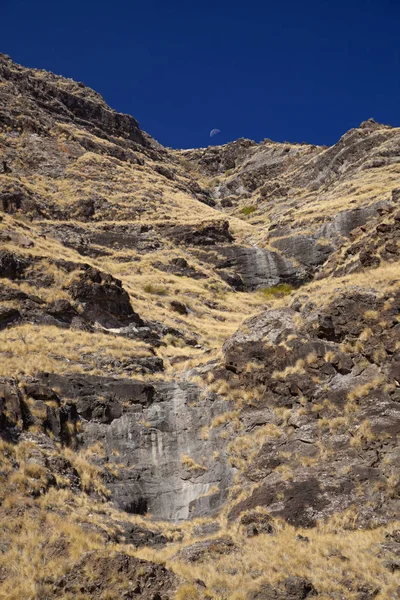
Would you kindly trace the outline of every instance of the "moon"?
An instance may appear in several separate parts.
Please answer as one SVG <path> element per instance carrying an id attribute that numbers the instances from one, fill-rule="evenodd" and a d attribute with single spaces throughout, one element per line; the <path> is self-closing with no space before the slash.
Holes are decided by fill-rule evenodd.
<path id="1" fill-rule="evenodd" d="M 220 131 L 219 129 L 212 129 L 210 132 L 210 137 L 213 137 L 221 132 Z"/>

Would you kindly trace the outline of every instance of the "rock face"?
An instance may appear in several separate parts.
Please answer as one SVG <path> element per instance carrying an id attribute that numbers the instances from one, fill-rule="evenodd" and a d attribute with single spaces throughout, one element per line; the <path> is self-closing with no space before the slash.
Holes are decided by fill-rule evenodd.
<path id="1" fill-rule="evenodd" d="M 317 268 L 325 263 L 331 254 L 343 244 L 343 240 L 349 239 L 351 232 L 365 225 L 368 221 L 372 220 L 378 216 L 380 210 L 384 208 L 385 204 L 381 203 L 363 208 L 342 211 L 326 224 L 318 228 L 315 233 L 306 235 L 293 231 L 293 227 L 274 231 L 275 236 L 283 235 L 273 242 L 274 247 L 281 251 L 283 255 L 291 257 L 302 263 L 305 267 L 310 268 L 315 272 Z"/>
<path id="2" fill-rule="evenodd" d="M 216 436 L 210 435 L 206 441 L 201 437 L 201 430 L 216 416 L 222 412 L 225 402 L 211 394 L 202 398 L 201 391 L 197 386 L 182 382 L 174 382 L 167 384 L 150 385 L 129 379 L 115 379 L 102 377 L 71 375 L 66 377 L 42 373 L 41 380 L 48 395 L 44 400 L 50 400 L 55 396 L 54 387 L 64 397 L 72 401 L 82 427 L 79 439 L 84 448 L 100 443 L 102 448 L 101 464 L 117 465 L 118 475 L 106 478 L 114 502 L 123 510 L 131 514 L 145 514 L 150 511 L 154 517 L 177 521 L 191 517 L 212 514 L 220 507 L 232 482 L 233 472 L 223 451 L 224 443 Z M 28 386 L 27 393 L 37 397 L 37 384 Z"/>
<path id="3" fill-rule="evenodd" d="M 306 268 L 297 266 L 283 255 L 257 247 L 253 248 L 238 247 L 216 248 L 220 255 L 226 256 L 225 260 L 220 260 L 217 265 L 222 274 L 222 269 L 229 269 L 240 276 L 244 289 L 249 290 L 254 290 L 261 287 L 272 287 L 282 283 L 287 283 L 296 286 L 307 281 L 308 277 Z"/>
<path id="4" fill-rule="evenodd" d="M 262 482 L 250 496 L 233 507 L 229 517 L 234 520 L 244 511 L 260 506 L 269 507 L 270 513 L 282 517 L 295 526 L 312 527 L 319 520 L 338 511 L 343 511 L 356 502 L 354 494 L 365 498 L 357 513 L 358 522 L 364 526 L 392 519 L 400 509 L 397 492 L 393 497 L 389 482 L 396 469 L 400 426 L 400 412 L 398 408 L 398 391 L 395 374 L 398 357 L 395 350 L 400 329 L 395 318 L 400 300 L 398 296 L 393 297 L 390 306 L 373 295 L 354 292 L 337 299 L 322 312 L 306 305 L 266 312 L 245 322 L 244 328 L 224 344 L 226 367 L 233 386 L 254 388 L 261 385 L 265 391 L 259 403 L 290 409 L 292 415 L 275 440 L 271 439 L 262 446 L 252 465 L 247 464 L 244 474 L 246 480 Z M 297 325 L 298 317 L 304 309 L 307 315 L 306 327 Z M 354 348 L 351 343 L 363 339 L 368 330 L 368 339 Z M 264 367 L 250 372 L 248 366 L 252 362 Z M 290 470 L 290 476 L 282 477 L 285 468 Z M 283 427 L 274 418 L 268 422 Z M 370 485 L 372 481 L 377 482 L 376 492 Z M 325 460 L 321 455 L 321 444 L 326 454 Z M 305 466 L 310 460 L 312 467 Z"/>
<path id="5" fill-rule="evenodd" d="M 109 479 L 108 484 L 116 504 L 130 514 L 143 514 L 150 512 L 154 517 L 177 521 L 191 517 L 211 514 L 220 507 L 225 498 L 232 480 L 232 471 L 223 452 L 223 443 L 217 438 L 201 439 L 201 428 L 222 411 L 221 401 L 211 397 L 200 398 L 200 391 L 197 387 L 186 384 L 173 383 L 160 385 L 147 392 L 147 401 L 134 401 L 132 394 L 129 399 L 131 406 L 122 410 L 114 406 L 114 412 L 106 420 L 102 415 L 98 418 L 87 410 L 83 415 L 89 422 L 85 424 L 82 436 L 85 445 L 89 446 L 98 441 L 104 446 L 105 462 L 113 461 L 113 451 L 118 453 L 117 463 L 124 465 L 115 480 Z M 79 400 L 78 413 L 84 402 Z M 213 459 L 213 453 L 219 453 L 218 459 Z"/>
<path id="6" fill-rule="evenodd" d="M 399 177 L 400 130 L 368 120 L 346 134 L 331 147 L 241 139 L 223 146 L 181 151 L 166 149 L 141 130 L 135 118 L 113 111 L 96 92 L 67 78 L 23 67 L 0 54 L 0 532 L 0 598 L 54 598 L 180 600 L 235 598 L 239 600 L 302 600 L 319 596 L 324 599 L 385 600 L 399 597 L 400 431 L 400 250 Z"/>

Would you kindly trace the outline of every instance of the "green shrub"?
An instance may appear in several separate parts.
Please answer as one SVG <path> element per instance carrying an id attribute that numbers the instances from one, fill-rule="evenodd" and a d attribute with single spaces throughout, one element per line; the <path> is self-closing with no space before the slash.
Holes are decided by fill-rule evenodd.
<path id="1" fill-rule="evenodd" d="M 243 215 L 247 216 L 255 212 L 256 211 L 256 207 L 254 206 L 246 206 L 242 208 L 241 211 Z"/>
<path id="2" fill-rule="evenodd" d="M 266 299 L 270 299 L 274 297 L 284 296 L 291 294 L 294 288 L 290 284 L 283 283 L 276 286 L 261 288 L 257 291 Z"/>

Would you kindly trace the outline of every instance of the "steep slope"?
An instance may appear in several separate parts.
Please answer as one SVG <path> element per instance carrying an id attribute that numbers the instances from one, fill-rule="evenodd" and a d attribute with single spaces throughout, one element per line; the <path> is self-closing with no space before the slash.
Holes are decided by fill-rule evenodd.
<path id="1" fill-rule="evenodd" d="M 0 519 L 4 534 L 0 539 L 0 598 L 148 598 L 154 600 L 216 598 L 243 600 L 325 598 L 385 599 L 399 597 L 400 522 L 399 439 L 400 291 L 399 268 L 400 130 L 369 121 L 344 135 L 332 148 L 243 140 L 205 149 L 174 151 L 165 149 L 141 129 L 134 118 L 114 112 L 97 93 L 69 79 L 17 65 L 0 54 L 0 441 L 1 462 Z"/>
<path id="2" fill-rule="evenodd" d="M 259 144 L 246 140 L 239 140 L 223 147 L 181 152 L 185 160 L 192 163 L 213 182 L 214 194 L 221 205 L 231 214 L 248 216 L 249 222 L 257 226 L 259 233 L 257 240 L 258 245 L 279 250 L 286 257 L 296 261 L 313 276 L 321 267 L 329 256 L 340 248 L 353 230 L 381 217 L 397 206 L 398 194 L 400 139 L 400 130 L 379 124 L 372 119 L 345 134 L 331 149 L 306 145 L 280 144 L 267 140 Z"/>

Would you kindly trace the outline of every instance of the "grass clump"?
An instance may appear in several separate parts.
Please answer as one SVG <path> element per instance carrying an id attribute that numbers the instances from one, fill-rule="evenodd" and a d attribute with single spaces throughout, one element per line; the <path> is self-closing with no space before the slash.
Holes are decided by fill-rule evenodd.
<path id="1" fill-rule="evenodd" d="M 154 295 L 163 296 L 167 295 L 167 290 L 165 287 L 158 284 L 157 284 L 148 283 L 143 286 L 144 291 L 147 293 Z"/>
<path id="2" fill-rule="evenodd" d="M 209 470 L 205 466 L 198 463 L 189 456 L 187 455 L 182 455 L 180 461 L 181 459 L 181 465 L 185 468 L 190 471 L 205 471 Z"/>
<path id="3" fill-rule="evenodd" d="M 256 207 L 251 205 L 250 206 L 246 206 L 241 209 L 241 213 L 245 216 L 251 215 L 252 214 L 256 211 Z"/>
<path id="4" fill-rule="evenodd" d="M 258 291 L 264 299 L 270 299 L 276 297 L 280 297 L 290 295 L 294 289 L 291 285 L 286 283 L 283 283 L 276 286 L 261 288 Z"/>

